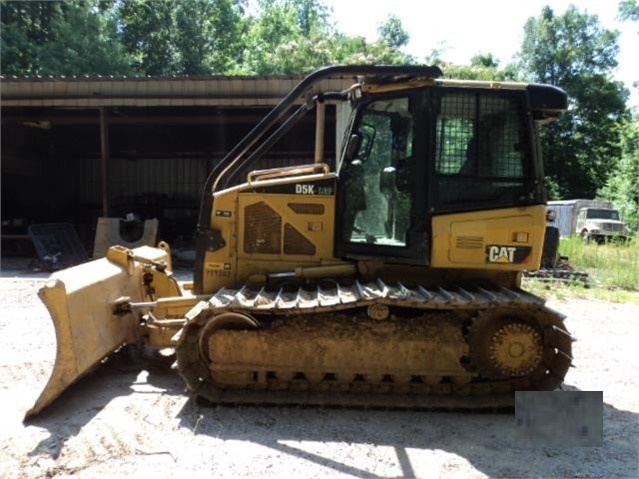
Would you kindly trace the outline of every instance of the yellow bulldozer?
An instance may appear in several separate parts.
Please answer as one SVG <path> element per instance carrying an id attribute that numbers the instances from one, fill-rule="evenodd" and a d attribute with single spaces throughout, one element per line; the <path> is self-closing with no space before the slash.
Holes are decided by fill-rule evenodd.
<path id="1" fill-rule="evenodd" d="M 402 408 L 442 407 L 481 408 L 511 404 L 517 390 L 553 390 L 561 384 L 571 363 L 571 337 L 563 323 L 563 316 L 544 305 L 544 300 L 520 289 L 522 271 L 539 269 L 546 226 L 544 176 L 537 129 L 567 109 L 567 94 L 555 86 L 507 82 L 459 81 L 444 79 L 440 68 L 429 66 L 332 66 L 308 75 L 224 157 L 205 180 L 197 230 L 193 281 L 180 282 L 173 276 L 169 246 L 108 249 L 106 257 L 54 273 L 39 293 L 53 319 L 57 340 L 57 353 L 52 376 L 27 417 L 38 413 L 83 375 L 121 347 L 143 341 L 156 348 L 174 348 L 177 369 L 191 393 L 214 403 L 299 404 Z M 260 158 L 305 115 L 315 111 L 316 133 L 314 160 L 273 168 L 258 168 Z M 337 158 L 324 158 L 325 104 L 345 105 L 350 113 Z M 337 77 L 354 79 L 345 91 L 321 91 L 322 80 Z"/>

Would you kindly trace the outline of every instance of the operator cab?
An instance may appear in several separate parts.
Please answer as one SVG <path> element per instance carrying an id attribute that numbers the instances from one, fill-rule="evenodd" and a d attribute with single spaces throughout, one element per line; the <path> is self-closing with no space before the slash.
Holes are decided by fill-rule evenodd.
<path id="1" fill-rule="evenodd" d="M 355 103 L 347 140 L 339 166 L 336 249 L 338 256 L 360 259 L 380 256 L 411 264 L 428 264 L 431 241 L 431 218 L 435 215 L 543 204 L 545 200 L 541 163 L 536 154 L 535 128 L 529 105 L 529 89 L 520 84 L 507 89 L 489 88 L 489 84 L 478 84 L 471 88 L 448 81 L 438 81 L 418 87 L 381 93 L 361 94 Z"/>

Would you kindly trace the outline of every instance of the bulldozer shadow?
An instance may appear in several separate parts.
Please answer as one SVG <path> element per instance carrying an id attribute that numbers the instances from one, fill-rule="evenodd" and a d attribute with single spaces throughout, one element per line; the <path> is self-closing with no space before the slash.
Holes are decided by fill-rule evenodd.
<path id="1" fill-rule="evenodd" d="M 258 406 L 199 406 L 195 400 L 189 400 L 179 414 L 180 424 L 198 434 L 212 436 L 219 440 L 246 441 L 271 449 L 279 456 L 283 454 L 330 469 L 336 473 L 362 478 L 387 477 L 388 469 L 381 475 L 374 474 L 375 462 L 393 463 L 398 477 L 438 477 L 456 469 L 461 460 L 489 477 L 527 477 L 531 475 L 566 477 L 624 477 L 629 474 L 622 464 L 635 464 L 630 477 L 639 477 L 637 462 L 638 416 L 635 412 L 620 410 L 609 404 L 603 403 L 603 447 L 518 447 L 514 413 L 479 413 L 383 410 L 306 407 Z M 570 465 L 561 466 L 562 459 L 571 456 Z M 580 391 L 575 386 L 564 386 L 565 391 Z M 574 469 L 575 463 L 584 464 L 584 471 Z M 328 443 L 337 443 L 338 447 L 321 447 Z M 363 460 L 352 460 L 361 454 Z M 549 469 L 549 461 L 557 463 Z"/>
<path id="2" fill-rule="evenodd" d="M 304 463 L 330 474 L 362 478 L 388 477 L 390 469 L 398 477 L 437 477 L 469 467 L 489 477 L 527 477 L 531 475 L 546 477 L 639 477 L 637 444 L 639 419 L 637 413 L 620 409 L 611 404 L 603 403 L 603 447 L 564 448 L 554 447 L 518 447 L 514 413 L 475 413 L 281 406 L 203 406 L 194 398 L 184 400 L 171 418 L 166 418 L 166 425 L 176 418 L 180 429 L 192 432 L 192 446 L 210 450 L 212 463 L 216 454 L 224 454 L 224 449 L 235 443 L 250 443 L 270 451 L 271 465 L 270 476 L 287 476 L 288 469 L 279 474 L 278 467 L 287 467 L 282 457 Z M 29 452 L 29 456 L 47 456 L 57 460 L 71 438 L 90 430 L 94 421 L 104 409 L 116 410 L 143 409 L 163 394 L 184 398 L 184 386 L 181 379 L 170 367 L 172 359 L 137 348 L 125 348 L 66 391 L 47 409 L 27 423 L 45 429 L 48 435 Z M 206 436 L 204 443 L 214 440 L 230 443 L 224 447 L 205 448 L 199 436 Z M 140 397 L 128 397 L 139 393 L 154 395 L 146 406 L 136 404 Z M 250 463 L 254 460 L 249 446 L 240 460 Z M 149 425 L 133 424 L 130 428 L 141 431 Z M 580 391 L 577 387 L 567 385 L 562 388 L 567 391 Z M 143 416 L 127 415 L 120 416 L 142 421 Z"/>
<path id="3" fill-rule="evenodd" d="M 175 360 L 174 355 L 162 355 L 156 350 L 149 348 L 144 344 L 137 344 L 123 347 L 69 387 L 49 406 L 35 416 L 25 420 L 25 426 L 35 426 L 48 430 L 49 436 L 40 441 L 29 454 L 30 456 L 47 455 L 54 459 L 59 456 L 68 440 L 75 436 L 113 402 L 134 394 L 139 394 L 182 396 L 184 392 L 184 385 L 180 377 L 171 370 L 171 365 Z"/>

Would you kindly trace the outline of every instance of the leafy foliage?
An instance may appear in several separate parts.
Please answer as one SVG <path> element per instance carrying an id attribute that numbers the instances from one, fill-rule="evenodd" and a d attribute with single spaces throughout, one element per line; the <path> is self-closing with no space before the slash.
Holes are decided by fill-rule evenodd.
<path id="1" fill-rule="evenodd" d="M 96 0 L 84 0 L 73 2 L 12 2 L 2 1 L 1 6 L 2 30 L 2 44 L 1 69 L 3 74 L 28 75 L 125 75 L 131 73 L 131 67 L 121 45 L 114 41 L 116 26 L 112 18 L 108 7 L 104 7 Z"/>
<path id="2" fill-rule="evenodd" d="M 596 192 L 605 182 L 611 170 L 615 169 L 620 153 L 618 124 L 627 113 L 626 106 L 627 92 L 620 83 L 610 79 L 612 70 L 616 67 L 617 41 L 618 33 L 602 29 L 596 16 L 581 13 L 572 5 L 562 16 L 556 16 L 550 7 L 545 7 L 539 16 L 528 20 L 524 29 L 524 39 L 520 56 L 520 68 L 528 73 L 530 81 L 555 84 L 565 89 L 569 95 L 570 109 L 556 122 L 546 128 L 543 140 L 547 177 L 556 185 L 555 191 L 564 196 L 575 198 L 593 198 Z"/>
<path id="3" fill-rule="evenodd" d="M 242 3 L 236 0 L 191 0 L 187 1 L 171 0 L 156 1 L 152 0 L 122 0 L 118 6 L 119 38 L 127 52 L 133 59 L 135 69 L 147 75 L 169 75 L 222 73 L 231 68 L 239 56 L 241 35 L 243 34 Z"/>
<path id="4" fill-rule="evenodd" d="M 25 2 L 2 0 L 2 73 L 19 75 L 92 75 L 96 74 L 129 75 L 271 74 L 299 74 L 328 64 L 343 63 L 413 63 L 414 59 L 400 51 L 409 38 L 398 17 L 392 16 L 379 27 L 379 39 L 371 43 L 360 37 L 349 37 L 335 31 L 330 20 L 332 12 L 319 0 L 257 0 L 257 14 L 248 14 L 246 10 L 247 0 L 119 0 L 115 2 L 104 0 L 78 0 L 66 2 L 33 1 Z"/>
<path id="5" fill-rule="evenodd" d="M 409 40 L 409 34 L 404 29 L 401 23 L 401 19 L 395 15 L 390 15 L 386 22 L 379 25 L 378 32 L 382 41 L 392 48 L 399 48 L 407 45 Z"/>
<path id="6" fill-rule="evenodd" d="M 620 211 L 624 219 L 635 234 L 639 231 L 639 116 L 635 115 L 632 120 L 621 125 L 621 143 L 622 155 L 617 170 L 612 172 L 603 188 L 597 193 L 603 198 L 611 200 Z"/>
<path id="7" fill-rule="evenodd" d="M 378 29 L 381 37 L 377 42 L 369 43 L 362 37 L 350 37 L 335 31 L 329 21 L 330 11 L 318 0 L 261 0 L 259 4 L 259 12 L 255 17 L 249 18 L 243 60 L 235 72 L 247 74 L 297 74 L 330 64 L 390 64 L 413 63 L 414 59 L 398 50 L 409 39 L 397 17 L 392 17 Z"/>
<path id="8" fill-rule="evenodd" d="M 238 72 L 246 74 L 289 74 L 303 72 L 313 68 L 318 62 L 323 65 L 330 62 L 331 58 L 327 37 L 329 29 L 325 14 L 316 0 L 307 0 L 300 2 L 289 0 L 264 0 L 259 3 L 259 15 L 249 18 L 242 62 L 237 68 Z"/>
<path id="9" fill-rule="evenodd" d="M 478 54 L 473 57 L 470 65 L 454 65 L 444 66 L 444 70 L 447 77 L 451 78 L 467 80 L 504 81 L 518 81 L 518 73 L 513 64 L 509 65 L 504 69 L 499 69 L 499 62 L 491 53 L 486 54 Z"/>
<path id="10" fill-rule="evenodd" d="M 639 5 L 636 0 L 621 0 L 618 7 L 620 16 L 622 19 L 637 22 L 639 22 Z"/>

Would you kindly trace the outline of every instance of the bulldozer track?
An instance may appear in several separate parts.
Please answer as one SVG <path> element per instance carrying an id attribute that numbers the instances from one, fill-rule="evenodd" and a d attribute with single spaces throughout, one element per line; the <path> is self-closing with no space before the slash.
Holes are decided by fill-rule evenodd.
<path id="1" fill-rule="evenodd" d="M 334 281 L 327 281 L 311 290 L 295 286 L 291 288 L 283 287 L 275 291 L 264 288 L 256 288 L 246 285 L 237 290 L 222 288 L 208 302 L 212 312 L 238 311 L 263 314 L 298 314 L 303 310 L 312 308 L 313 312 L 336 311 L 376 303 L 392 306 L 425 309 L 473 309 L 495 307 L 506 304 L 528 305 L 544 305 L 544 300 L 520 289 L 476 286 L 464 288 L 447 289 L 443 287 L 429 288 L 420 285 L 408 287 L 401 283 L 390 284 L 379 279 L 372 282 L 364 282 L 356 281 L 348 286 Z"/>
<path id="2" fill-rule="evenodd" d="M 392 409 L 496 411 L 514 407 L 514 392 L 518 390 L 552 390 L 560 385 L 571 363 L 571 337 L 563 325 L 563 316 L 544 306 L 544 300 L 523 290 L 498 286 L 471 286 L 455 288 L 391 285 L 379 279 L 372 282 L 354 282 L 348 285 L 330 281 L 311 289 L 290 286 L 271 291 L 246 285 L 238 290 L 224 288 L 189 312 L 186 325 L 179 334 L 176 350 L 178 370 L 190 390 L 207 402 L 218 404 L 238 404 Z M 375 374 L 371 371 L 345 370 L 322 374 L 299 367 L 300 371 L 272 369 L 258 372 L 263 380 L 253 383 L 220 386 L 211 378 L 210 361 L 202 346 L 216 330 L 240 330 L 249 335 L 268 328 L 278 331 L 278 325 L 301 323 L 295 330 L 305 334 L 321 321 L 329 326 L 317 326 L 322 331 L 332 324 L 348 322 L 367 321 L 370 329 L 384 323 L 442 324 L 446 322 L 457 325 L 467 344 L 471 356 L 468 375 L 436 376 L 424 375 L 422 371 L 407 371 L 403 374 Z M 500 375 L 500 365 L 492 351 L 477 352 L 472 345 L 486 343 L 483 323 L 490 324 L 495 313 L 527 318 L 532 339 L 541 341 L 538 362 L 519 373 Z M 510 330 L 507 326 L 494 337 L 493 343 Z M 395 317 L 412 313 L 421 319 Z M 526 327 L 512 328 L 518 334 Z M 213 326 L 215 318 L 220 318 L 219 326 Z"/>

